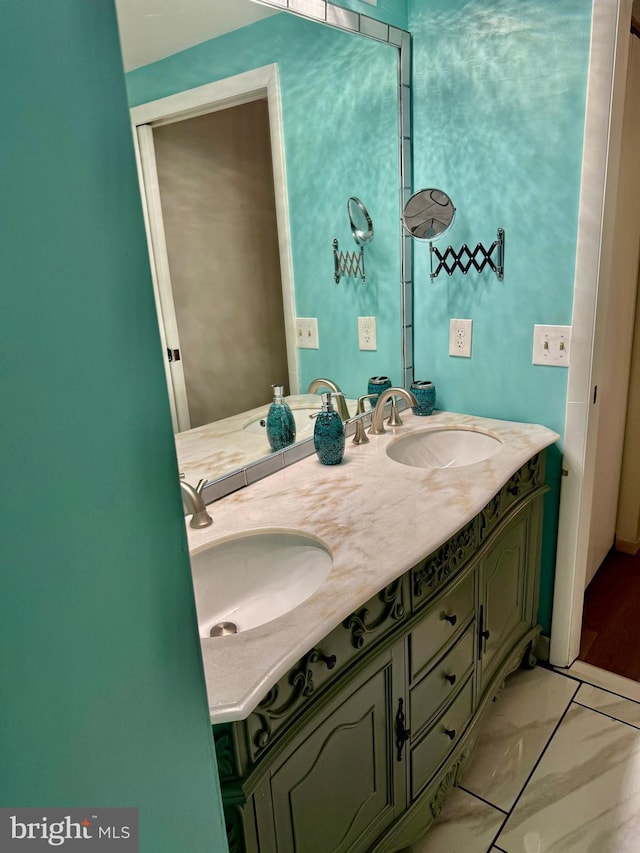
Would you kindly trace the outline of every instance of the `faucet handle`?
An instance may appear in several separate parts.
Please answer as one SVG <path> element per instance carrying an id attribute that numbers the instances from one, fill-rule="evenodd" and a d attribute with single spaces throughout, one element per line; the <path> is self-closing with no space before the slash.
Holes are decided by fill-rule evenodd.
<path id="1" fill-rule="evenodd" d="M 367 394 L 359 397 L 357 401 L 356 415 L 349 420 L 356 422 L 356 428 L 353 440 L 353 443 L 357 445 L 369 443 L 369 439 L 365 431 L 363 419 L 357 416 L 365 413 L 364 404 L 366 399 L 373 399 L 377 398 L 378 394 Z"/>
<path id="2" fill-rule="evenodd" d="M 209 481 L 206 479 L 201 479 L 195 488 L 196 493 L 200 495 L 208 483 Z"/>
<path id="3" fill-rule="evenodd" d="M 358 398 L 357 403 L 356 415 L 360 414 L 364 414 L 365 410 L 364 405 L 365 400 L 370 399 L 377 399 L 379 393 L 372 393 L 363 395 Z"/>

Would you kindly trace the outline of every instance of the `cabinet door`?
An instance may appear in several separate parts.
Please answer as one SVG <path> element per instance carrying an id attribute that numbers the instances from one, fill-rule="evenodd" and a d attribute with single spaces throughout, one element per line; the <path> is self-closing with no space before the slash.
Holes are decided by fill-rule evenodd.
<path id="1" fill-rule="evenodd" d="M 367 850 L 373 841 L 405 808 L 405 761 L 398 762 L 394 742 L 394 709 L 402 695 L 403 667 L 403 648 L 401 642 L 392 649 L 382 653 L 376 661 L 350 683 L 334 700 L 312 730 L 305 728 L 296 739 L 288 756 L 273 773 L 271 779 L 271 796 L 278 853 L 343 853 Z M 394 672 L 394 650 L 397 658 Z"/>
<path id="2" fill-rule="evenodd" d="M 530 506 L 509 524 L 497 539 L 481 566 L 480 669 L 480 695 L 495 670 L 513 647 L 535 623 L 533 608 L 535 598 L 534 591 L 539 553 L 536 537 L 532 535 L 532 507 Z"/>

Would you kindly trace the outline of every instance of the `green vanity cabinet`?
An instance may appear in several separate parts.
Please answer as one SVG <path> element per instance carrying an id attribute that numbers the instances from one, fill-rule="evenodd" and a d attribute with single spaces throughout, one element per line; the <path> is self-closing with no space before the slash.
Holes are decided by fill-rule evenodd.
<path id="1" fill-rule="evenodd" d="M 522 467 L 476 517 L 447 542 L 345 619 L 281 678 L 247 720 L 213 725 L 231 853 L 391 853 L 411 844 L 427 831 L 440 811 L 447 792 L 460 779 L 475 744 L 483 715 L 510 672 L 517 668 L 539 634 L 536 618 L 544 483 L 544 456 L 541 452 Z"/>
<path id="2" fill-rule="evenodd" d="M 539 556 L 542 514 L 535 502 L 524 506 L 497 537 L 490 551 L 480 564 L 481 601 L 479 634 L 480 642 L 480 692 L 485 689 L 502 661 L 503 650 L 511 647 L 535 622 L 538 602 L 536 576 L 529 566 L 539 564 Z"/>
<path id="3" fill-rule="evenodd" d="M 307 726 L 299 732 L 284 756 L 270 771 L 270 791 L 276 844 L 272 849 L 281 853 L 325 853 L 367 848 L 403 812 L 405 807 L 404 766 L 396 760 L 393 741 L 395 709 L 404 684 L 402 641 L 400 645 L 383 651 L 361 672 L 348 681 L 319 716 L 315 727 Z"/>

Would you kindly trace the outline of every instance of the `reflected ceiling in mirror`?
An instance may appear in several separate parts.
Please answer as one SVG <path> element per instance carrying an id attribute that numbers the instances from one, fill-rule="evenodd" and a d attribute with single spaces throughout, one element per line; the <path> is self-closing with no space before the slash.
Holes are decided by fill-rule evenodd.
<path id="1" fill-rule="evenodd" d="M 281 148 L 273 156 L 281 158 L 286 179 L 287 230 L 284 234 L 278 221 L 278 240 L 288 245 L 291 282 L 290 315 L 318 319 L 319 348 L 287 350 L 289 393 L 303 395 L 313 377 L 329 375 L 352 400 L 366 391 L 369 376 L 382 373 L 392 376 L 395 384 L 406 384 L 409 369 L 402 359 L 404 329 L 398 285 L 402 276 L 398 241 L 398 188 L 402 185 L 398 165 L 410 152 L 410 126 L 403 124 L 404 145 L 398 158 L 400 101 L 399 91 L 408 99 L 408 79 L 398 89 L 398 65 L 401 44 L 409 45 L 407 34 L 345 10 L 341 13 L 347 26 L 354 22 L 389 40 L 387 44 L 243 0 L 205 2 L 202 7 L 216 15 L 208 24 L 198 23 L 190 33 L 175 16 L 174 3 L 146 0 L 143 7 L 132 0 L 117 0 L 127 67 L 127 90 L 132 108 L 272 64 L 277 65 L 282 126 Z M 376 239 L 369 248 L 367 286 L 357 293 L 353 286 L 336 289 L 333 283 L 331 245 L 334 235 L 346 237 L 350 230 L 343 213 L 345 193 L 366 199 L 370 217 L 376 222 Z M 231 400 L 235 411 L 217 424 L 204 424 L 191 432 L 204 432 L 215 425 L 214 455 L 228 460 L 197 474 L 210 479 L 241 467 L 268 452 L 267 442 L 243 454 L 228 453 L 227 427 L 261 416 L 260 408 L 237 383 L 228 390 L 215 385 L 205 389 L 208 395 Z M 232 321 L 226 323 L 229 334 L 224 343 L 210 337 L 210 348 L 218 361 L 246 362 L 250 367 L 261 359 L 255 338 L 234 330 Z M 241 277 L 253 282 L 256 276 L 240 273 L 238 261 L 249 243 L 257 242 L 262 229 L 251 229 L 255 211 L 247 211 L 235 263 L 218 272 L 230 291 Z M 364 314 L 377 317 L 378 351 L 363 353 L 358 350 L 357 317 Z M 270 403 L 271 385 L 285 381 L 280 371 L 258 382 L 264 408 Z M 241 8 L 259 12 L 259 21 L 229 25 L 228 12 L 239 13 Z M 159 22 L 149 17 L 154 1 L 161 17 L 165 5 L 174 16 L 168 27 L 154 29 Z M 167 349 L 180 352 L 182 370 L 190 355 L 182 340 L 175 345 L 164 330 Z M 199 21 L 200 8 L 186 3 L 183 22 Z M 362 137 L 371 140 L 364 158 L 353 142 Z M 145 8 L 145 20 L 134 21 L 126 12 Z M 175 49 L 165 41 L 166 30 L 180 38 Z M 131 38 L 132 25 L 140 40 L 153 43 L 136 47 Z M 248 314 L 255 300 L 247 296 L 243 311 Z M 222 34 L 216 36 L 215 24 L 224 19 Z M 368 68 L 364 85 L 361 68 Z M 228 209 L 218 214 L 225 221 Z"/>

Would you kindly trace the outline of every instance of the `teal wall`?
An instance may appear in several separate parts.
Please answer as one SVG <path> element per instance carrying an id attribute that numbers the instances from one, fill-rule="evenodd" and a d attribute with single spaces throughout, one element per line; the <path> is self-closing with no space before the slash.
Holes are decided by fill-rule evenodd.
<path id="1" fill-rule="evenodd" d="M 283 13 L 128 73 L 127 86 L 132 106 L 275 62 L 279 65 L 297 315 L 318 317 L 320 350 L 299 350 L 302 390 L 316 376 L 332 377 L 350 397 L 365 393 L 369 376 L 386 373 L 399 383 L 401 363 L 397 87 L 397 49 L 364 39 Z M 336 236 L 343 251 L 355 251 L 346 208 L 347 198 L 353 194 L 363 201 L 373 218 L 375 233 L 373 241 L 365 247 L 366 285 L 347 278 L 334 284 L 332 242 Z M 357 316 L 377 316 L 377 352 L 362 352 L 358 350 Z M 265 403 L 271 390 L 265 389 Z"/>
<path id="2" fill-rule="evenodd" d="M 439 408 L 546 425 L 563 434 L 567 377 L 566 369 L 531 365 L 533 324 L 571 324 L 571 318 L 591 7 L 586 0 L 409 0 L 409 26 L 413 36 L 414 189 L 431 185 L 448 191 L 458 211 L 453 225 L 440 247 L 492 243 L 499 225 L 506 231 L 504 281 L 499 282 L 493 272 L 443 275 L 430 284 L 428 244 L 415 243 L 415 370 L 417 378 L 432 379 L 436 383 Z M 560 451 L 556 446 L 549 451 L 549 480 L 553 490 L 547 501 L 540 619 L 547 632 L 550 622 L 559 493 Z M 465 359 L 448 356 L 449 318 L 473 319 L 472 358 Z"/>
<path id="3" fill-rule="evenodd" d="M 0 298 L 1 492 L 0 500 L 2 591 L 0 598 L 0 804 L 4 807 L 139 807 L 142 852 L 227 850 L 202 670 L 175 457 L 112 0 L 16 0 L 3 4 L 0 46 L 3 127 L 0 142 L 2 226 L 0 236 L 3 282 Z"/>

